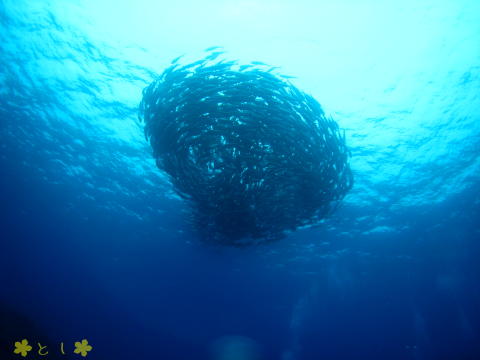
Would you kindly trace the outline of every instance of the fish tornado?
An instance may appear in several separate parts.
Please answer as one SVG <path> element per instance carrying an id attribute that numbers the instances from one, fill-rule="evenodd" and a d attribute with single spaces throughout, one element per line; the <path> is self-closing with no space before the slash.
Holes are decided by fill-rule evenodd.
<path id="1" fill-rule="evenodd" d="M 158 168 L 167 174 L 179 196 L 189 203 L 190 217 L 200 237 L 207 242 L 238 246 L 280 239 L 295 229 L 317 224 L 334 210 L 352 186 L 353 178 L 349 163 L 349 152 L 345 142 L 345 136 L 333 119 L 326 117 L 319 103 L 312 97 L 299 90 L 291 84 L 287 77 L 277 73 L 275 69 L 258 62 L 241 65 L 237 62 L 224 59 L 221 51 L 209 51 L 204 59 L 180 65 L 178 58 L 152 83 L 144 89 L 138 118 L 144 123 L 145 136 L 151 145 Z"/>

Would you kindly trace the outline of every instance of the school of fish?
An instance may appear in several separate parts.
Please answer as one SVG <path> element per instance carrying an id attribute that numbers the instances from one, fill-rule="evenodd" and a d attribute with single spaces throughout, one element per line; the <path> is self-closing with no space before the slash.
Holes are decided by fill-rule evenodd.
<path id="1" fill-rule="evenodd" d="M 181 66 L 178 58 L 152 83 L 144 89 L 138 118 L 144 123 L 145 136 L 151 145 L 157 166 L 168 176 L 179 196 L 189 203 L 190 219 L 201 239 L 210 243 L 240 246 L 281 239 L 290 232 L 302 227 L 317 225 L 336 208 L 353 185 L 353 177 L 349 164 L 350 154 L 345 142 L 345 136 L 333 119 L 326 117 L 319 103 L 312 97 L 293 86 L 288 77 L 277 73 L 276 69 L 258 61 L 242 65 L 235 61 L 224 60 L 222 51 L 215 47 L 207 49 L 207 55 L 200 60 Z"/>

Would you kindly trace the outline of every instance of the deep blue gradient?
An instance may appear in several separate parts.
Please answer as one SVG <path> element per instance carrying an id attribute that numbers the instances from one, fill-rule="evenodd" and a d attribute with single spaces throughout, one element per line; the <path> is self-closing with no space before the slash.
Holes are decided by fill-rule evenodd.
<path id="1" fill-rule="evenodd" d="M 0 1 L 0 7 L 0 359 L 14 359 L 13 342 L 23 339 L 50 344 L 51 358 L 59 357 L 58 344 L 65 341 L 71 354 L 73 342 L 86 338 L 94 349 L 85 359 L 210 359 L 214 341 L 225 336 L 241 336 L 256 344 L 260 359 L 302 360 L 339 359 L 480 359 L 480 19 L 480 2 L 475 0 L 411 1 L 237 1 L 221 0 L 165 2 L 159 1 Z M 136 117 L 142 89 L 179 54 L 192 55 L 212 45 L 223 45 L 234 59 L 264 61 L 298 77 L 292 83 L 314 96 L 346 132 L 356 184 L 339 210 L 322 226 L 298 231 L 277 243 L 243 249 L 217 248 L 200 244 L 184 219 L 186 209 L 155 164 Z"/>

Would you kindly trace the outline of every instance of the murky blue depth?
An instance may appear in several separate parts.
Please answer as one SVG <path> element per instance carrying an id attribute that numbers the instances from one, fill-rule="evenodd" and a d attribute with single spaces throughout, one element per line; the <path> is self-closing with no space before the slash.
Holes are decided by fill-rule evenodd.
<path id="1" fill-rule="evenodd" d="M 476 0 L 412 1 L 215 0 L 199 1 L 25 1 L 0 0 L 0 359 L 15 359 L 14 343 L 26 338 L 33 347 L 25 359 L 39 357 L 39 344 L 48 345 L 48 359 L 83 358 L 74 352 L 74 342 L 86 339 L 94 347 L 85 359 L 266 359 L 297 360 L 344 359 L 480 359 L 480 2 Z M 196 56 L 209 46 L 223 45 L 229 57 L 243 61 L 261 61 L 281 68 L 282 73 L 295 76 L 291 83 L 316 98 L 346 132 L 355 182 L 342 207 L 321 226 L 295 232 L 279 242 L 244 249 L 218 248 L 201 244 L 185 219 L 186 208 L 156 165 L 137 116 L 142 90 L 179 55 Z M 64 341 L 66 355 L 61 354 L 60 343 Z"/>

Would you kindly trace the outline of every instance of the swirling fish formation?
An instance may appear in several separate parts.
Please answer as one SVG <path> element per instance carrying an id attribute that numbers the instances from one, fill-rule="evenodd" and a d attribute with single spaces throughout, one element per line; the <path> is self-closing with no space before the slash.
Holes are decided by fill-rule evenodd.
<path id="1" fill-rule="evenodd" d="M 292 85 L 288 79 L 259 61 L 240 66 L 237 61 L 216 60 L 222 52 L 215 49 L 209 49 L 206 58 L 181 66 L 177 58 L 154 82 L 144 89 L 139 116 L 144 123 L 145 136 L 150 143 L 158 167 L 168 175 L 177 193 L 190 204 L 192 222 L 203 240 L 215 243 L 238 246 L 280 239 L 287 233 L 298 228 L 317 224 L 334 210 L 352 186 L 353 178 L 349 163 L 349 152 L 345 142 L 345 137 L 334 120 L 327 118 L 318 102 Z"/>

